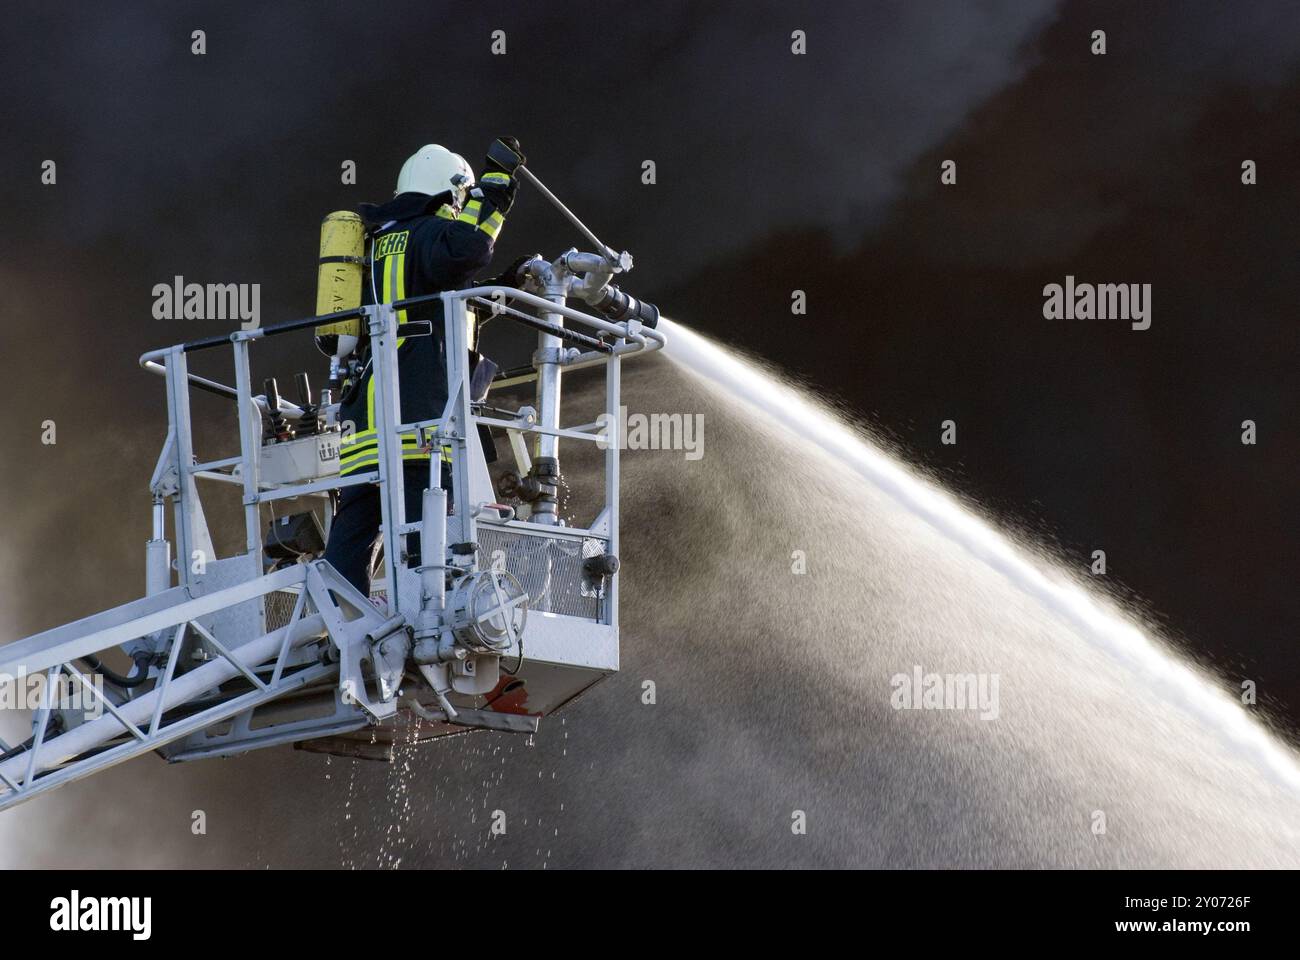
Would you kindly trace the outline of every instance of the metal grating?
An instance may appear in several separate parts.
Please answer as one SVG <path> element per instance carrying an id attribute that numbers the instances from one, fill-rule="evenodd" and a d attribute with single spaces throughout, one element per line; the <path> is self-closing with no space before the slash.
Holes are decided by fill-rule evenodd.
<path id="1" fill-rule="evenodd" d="M 298 597 L 298 591 L 282 590 L 268 592 L 264 597 L 265 609 L 265 624 L 268 632 L 278 629 L 287 625 L 292 614 Z"/>
<path id="2" fill-rule="evenodd" d="M 555 537 L 489 527 L 481 524 L 478 528 L 478 542 L 483 552 L 483 564 L 504 569 L 516 577 L 529 597 L 531 610 L 600 620 L 603 612 L 604 583 L 587 579 L 582 570 L 583 560 L 604 553 L 605 541 L 598 538 Z"/>

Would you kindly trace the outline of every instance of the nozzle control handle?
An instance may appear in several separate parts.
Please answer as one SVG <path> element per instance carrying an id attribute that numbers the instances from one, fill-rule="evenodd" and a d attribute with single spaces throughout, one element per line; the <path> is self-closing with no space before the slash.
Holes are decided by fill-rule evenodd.
<path id="1" fill-rule="evenodd" d="M 631 270 L 633 262 L 630 254 L 626 251 L 619 253 L 606 245 L 580 220 L 521 162 L 516 168 L 514 172 L 526 179 L 574 225 L 601 253 L 611 265 L 615 272 L 627 272 Z"/>
<path id="2" fill-rule="evenodd" d="M 512 174 L 525 162 L 525 158 L 519 149 L 517 141 L 510 142 L 505 139 L 499 138 L 493 142 L 488 151 L 487 156 L 488 162 L 508 174 Z"/>

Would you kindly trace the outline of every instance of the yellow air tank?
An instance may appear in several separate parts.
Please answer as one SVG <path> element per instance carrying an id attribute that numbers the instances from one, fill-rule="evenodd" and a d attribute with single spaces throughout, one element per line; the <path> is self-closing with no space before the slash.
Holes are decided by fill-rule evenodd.
<path id="1" fill-rule="evenodd" d="M 359 215 L 350 211 L 336 211 L 327 215 L 321 223 L 316 314 L 320 316 L 360 307 L 364 265 L 365 228 Z M 361 319 L 355 318 L 317 326 L 315 330 L 317 347 L 331 359 L 331 379 L 333 379 L 340 362 L 355 351 L 362 331 Z"/>

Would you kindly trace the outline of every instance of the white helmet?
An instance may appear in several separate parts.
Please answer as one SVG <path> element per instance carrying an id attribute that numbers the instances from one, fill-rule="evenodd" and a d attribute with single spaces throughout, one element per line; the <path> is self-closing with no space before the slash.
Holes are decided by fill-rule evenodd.
<path id="1" fill-rule="evenodd" d="M 475 184 L 475 177 L 472 169 L 464 158 L 437 144 L 429 144 L 422 147 L 403 163 L 396 185 L 396 194 L 415 192 L 433 196 L 452 190 L 456 206 L 463 204 L 467 190 Z"/>

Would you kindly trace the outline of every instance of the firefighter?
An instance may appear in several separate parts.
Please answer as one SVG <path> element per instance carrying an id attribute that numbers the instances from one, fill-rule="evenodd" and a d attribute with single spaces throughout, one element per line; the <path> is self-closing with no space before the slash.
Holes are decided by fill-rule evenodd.
<path id="1" fill-rule="evenodd" d="M 487 265 L 518 186 L 512 172 L 524 159 L 516 139 L 503 137 L 492 146 L 483 177 L 477 182 L 465 159 L 437 144 L 426 145 L 404 162 L 393 199 L 381 204 L 364 204 L 358 209 L 373 243 L 369 279 L 363 286 L 366 303 L 385 302 L 468 287 L 474 274 Z M 398 311 L 398 323 L 432 320 L 432 335 L 398 338 L 397 349 L 402 422 L 411 423 L 441 417 L 448 398 L 445 332 L 440 300 Z M 382 516 L 377 486 L 361 483 L 341 490 L 324 558 L 365 595 L 369 592 L 369 564 Z M 374 470 L 378 461 L 378 441 L 373 424 L 374 388 L 367 344 L 360 347 L 361 374 L 344 388 L 338 417 L 346 430 L 340 451 L 341 476 Z M 407 522 L 421 520 L 423 490 L 430 485 L 430 451 L 415 434 L 401 436 Z M 407 538 L 408 565 L 419 564 L 419 536 L 414 533 Z M 448 458 L 443 452 L 442 486 L 451 492 Z"/>

